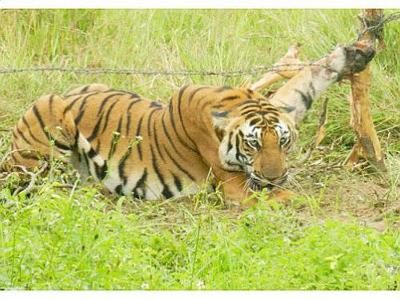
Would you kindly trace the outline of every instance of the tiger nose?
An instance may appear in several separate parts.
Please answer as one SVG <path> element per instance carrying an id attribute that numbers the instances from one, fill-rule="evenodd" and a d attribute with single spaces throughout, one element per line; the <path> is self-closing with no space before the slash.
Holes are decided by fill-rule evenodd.
<path id="1" fill-rule="evenodd" d="M 264 176 L 266 180 L 267 180 L 272 183 L 276 183 L 282 181 L 283 179 L 283 182 L 286 178 L 288 174 L 288 169 L 284 169 L 282 172 L 282 174 L 277 176 Z"/>

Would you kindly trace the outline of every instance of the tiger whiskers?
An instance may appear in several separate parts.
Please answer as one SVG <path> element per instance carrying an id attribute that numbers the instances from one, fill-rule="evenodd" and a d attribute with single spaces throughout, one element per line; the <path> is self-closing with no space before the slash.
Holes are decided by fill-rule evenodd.
<path id="1" fill-rule="evenodd" d="M 249 178 L 247 178 L 244 185 L 243 184 L 243 189 L 241 190 L 246 191 L 249 189 L 251 189 L 250 187 L 251 179 Z"/>
<path id="2" fill-rule="evenodd" d="M 293 185 L 302 192 L 304 192 L 305 191 L 303 187 L 293 175 L 289 174 L 287 178 L 287 181 L 289 185 Z"/>

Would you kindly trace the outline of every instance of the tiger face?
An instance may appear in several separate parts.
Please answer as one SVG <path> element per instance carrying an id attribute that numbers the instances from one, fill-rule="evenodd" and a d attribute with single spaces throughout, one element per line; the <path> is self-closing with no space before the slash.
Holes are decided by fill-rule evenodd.
<path id="1" fill-rule="evenodd" d="M 224 119 L 225 126 L 219 122 L 219 129 L 224 126 L 223 132 L 219 132 L 220 136 L 219 157 L 222 164 L 225 169 L 231 171 L 238 171 L 245 172 L 248 179 L 248 185 L 254 191 L 258 191 L 264 188 L 271 189 L 275 186 L 280 186 L 286 181 L 288 174 L 288 167 L 286 162 L 287 154 L 297 138 L 297 133 L 295 127 L 289 118 L 277 108 L 270 105 L 266 108 L 260 105 L 258 108 L 253 104 L 255 109 L 247 109 L 245 104 L 241 113 L 232 113 L 230 118 L 228 113 Z"/>

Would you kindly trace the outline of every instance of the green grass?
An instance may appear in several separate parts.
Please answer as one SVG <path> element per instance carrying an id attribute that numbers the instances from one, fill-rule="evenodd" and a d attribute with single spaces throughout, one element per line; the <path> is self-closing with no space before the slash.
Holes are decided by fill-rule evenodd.
<path id="1" fill-rule="evenodd" d="M 15 173 L 0 182 L 0 289 L 342 289 L 400 289 L 400 217 L 399 213 L 400 151 L 400 60 L 399 23 L 390 23 L 385 30 L 386 49 L 377 55 L 372 64 L 374 77 L 371 97 L 373 117 L 387 158 L 388 173 L 383 180 L 363 169 L 350 172 L 336 166 L 345 159 L 354 142 L 354 135 L 349 126 L 348 84 L 333 86 L 326 94 L 329 98 L 329 120 L 326 139 L 307 162 L 294 168 L 294 178 L 289 187 L 300 195 L 287 206 L 264 202 L 244 212 L 230 209 L 221 204 L 221 195 L 202 192 L 190 199 L 145 203 L 138 203 L 126 198 L 107 198 L 100 193 L 98 186 L 80 184 L 72 170 L 65 172 L 63 167 L 54 167 L 48 177 L 38 179 L 33 194 L 11 195 L 22 179 Z M 0 67 L 28 67 L 39 65 L 149 69 L 163 69 L 234 70 L 274 64 L 295 41 L 302 43 L 302 58 L 312 60 L 324 55 L 338 43 L 348 43 L 356 38 L 358 10 L 93 10 L 69 10 L 13 11 L 0 11 Z M 31 103 L 42 94 L 54 92 L 59 93 L 86 83 L 101 82 L 117 88 L 133 90 L 147 97 L 166 101 L 175 89 L 186 83 L 239 85 L 246 77 L 167 76 L 83 75 L 51 73 L 24 74 L 0 75 L 0 157 L 8 151 L 11 127 Z M 308 147 L 315 133 L 320 103 L 316 104 L 300 128 L 301 136 L 298 147 L 292 158 L 294 164 Z"/>
<path id="2" fill-rule="evenodd" d="M 3 250 L 0 261 L 2 270 L 1 281 L 5 288 L 48 289 L 138 289 L 147 287 L 151 289 L 198 289 L 203 287 L 212 289 L 395 289 L 400 278 L 400 240 L 397 232 L 391 231 L 381 235 L 372 229 L 357 224 L 330 220 L 320 223 L 305 224 L 294 211 L 278 205 L 267 208 L 260 205 L 243 213 L 236 219 L 220 213 L 215 214 L 207 205 L 191 210 L 178 203 L 174 203 L 180 211 L 170 214 L 163 203 L 150 206 L 139 205 L 136 210 L 125 214 L 123 198 L 110 209 L 104 200 L 97 198 L 94 189 L 81 188 L 72 194 L 58 191 L 50 185 L 45 185 L 31 199 L 22 200 L 22 206 L 5 206 L 2 212 L 1 237 Z M 14 199 L 3 192 L 2 197 L 10 200 Z"/>

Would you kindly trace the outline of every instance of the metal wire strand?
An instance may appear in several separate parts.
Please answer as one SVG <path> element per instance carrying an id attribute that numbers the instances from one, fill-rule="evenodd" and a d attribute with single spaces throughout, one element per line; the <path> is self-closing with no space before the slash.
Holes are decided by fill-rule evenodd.
<path id="1" fill-rule="evenodd" d="M 42 66 L 23 68 L 0 68 L 0 75 L 26 73 L 38 73 L 53 72 L 70 73 L 90 75 L 103 74 L 137 75 L 146 76 L 154 76 L 158 75 L 167 76 L 213 76 L 234 77 L 246 75 L 254 75 L 266 72 L 279 72 L 287 70 L 299 70 L 307 66 L 318 66 L 328 68 L 328 66 L 315 63 L 305 63 L 303 64 L 281 64 L 277 66 L 262 66 L 241 70 L 224 70 L 220 71 L 214 70 L 197 70 L 193 69 L 185 70 L 151 70 L 135 69 L 103 68 L 66 67 Z"/>

